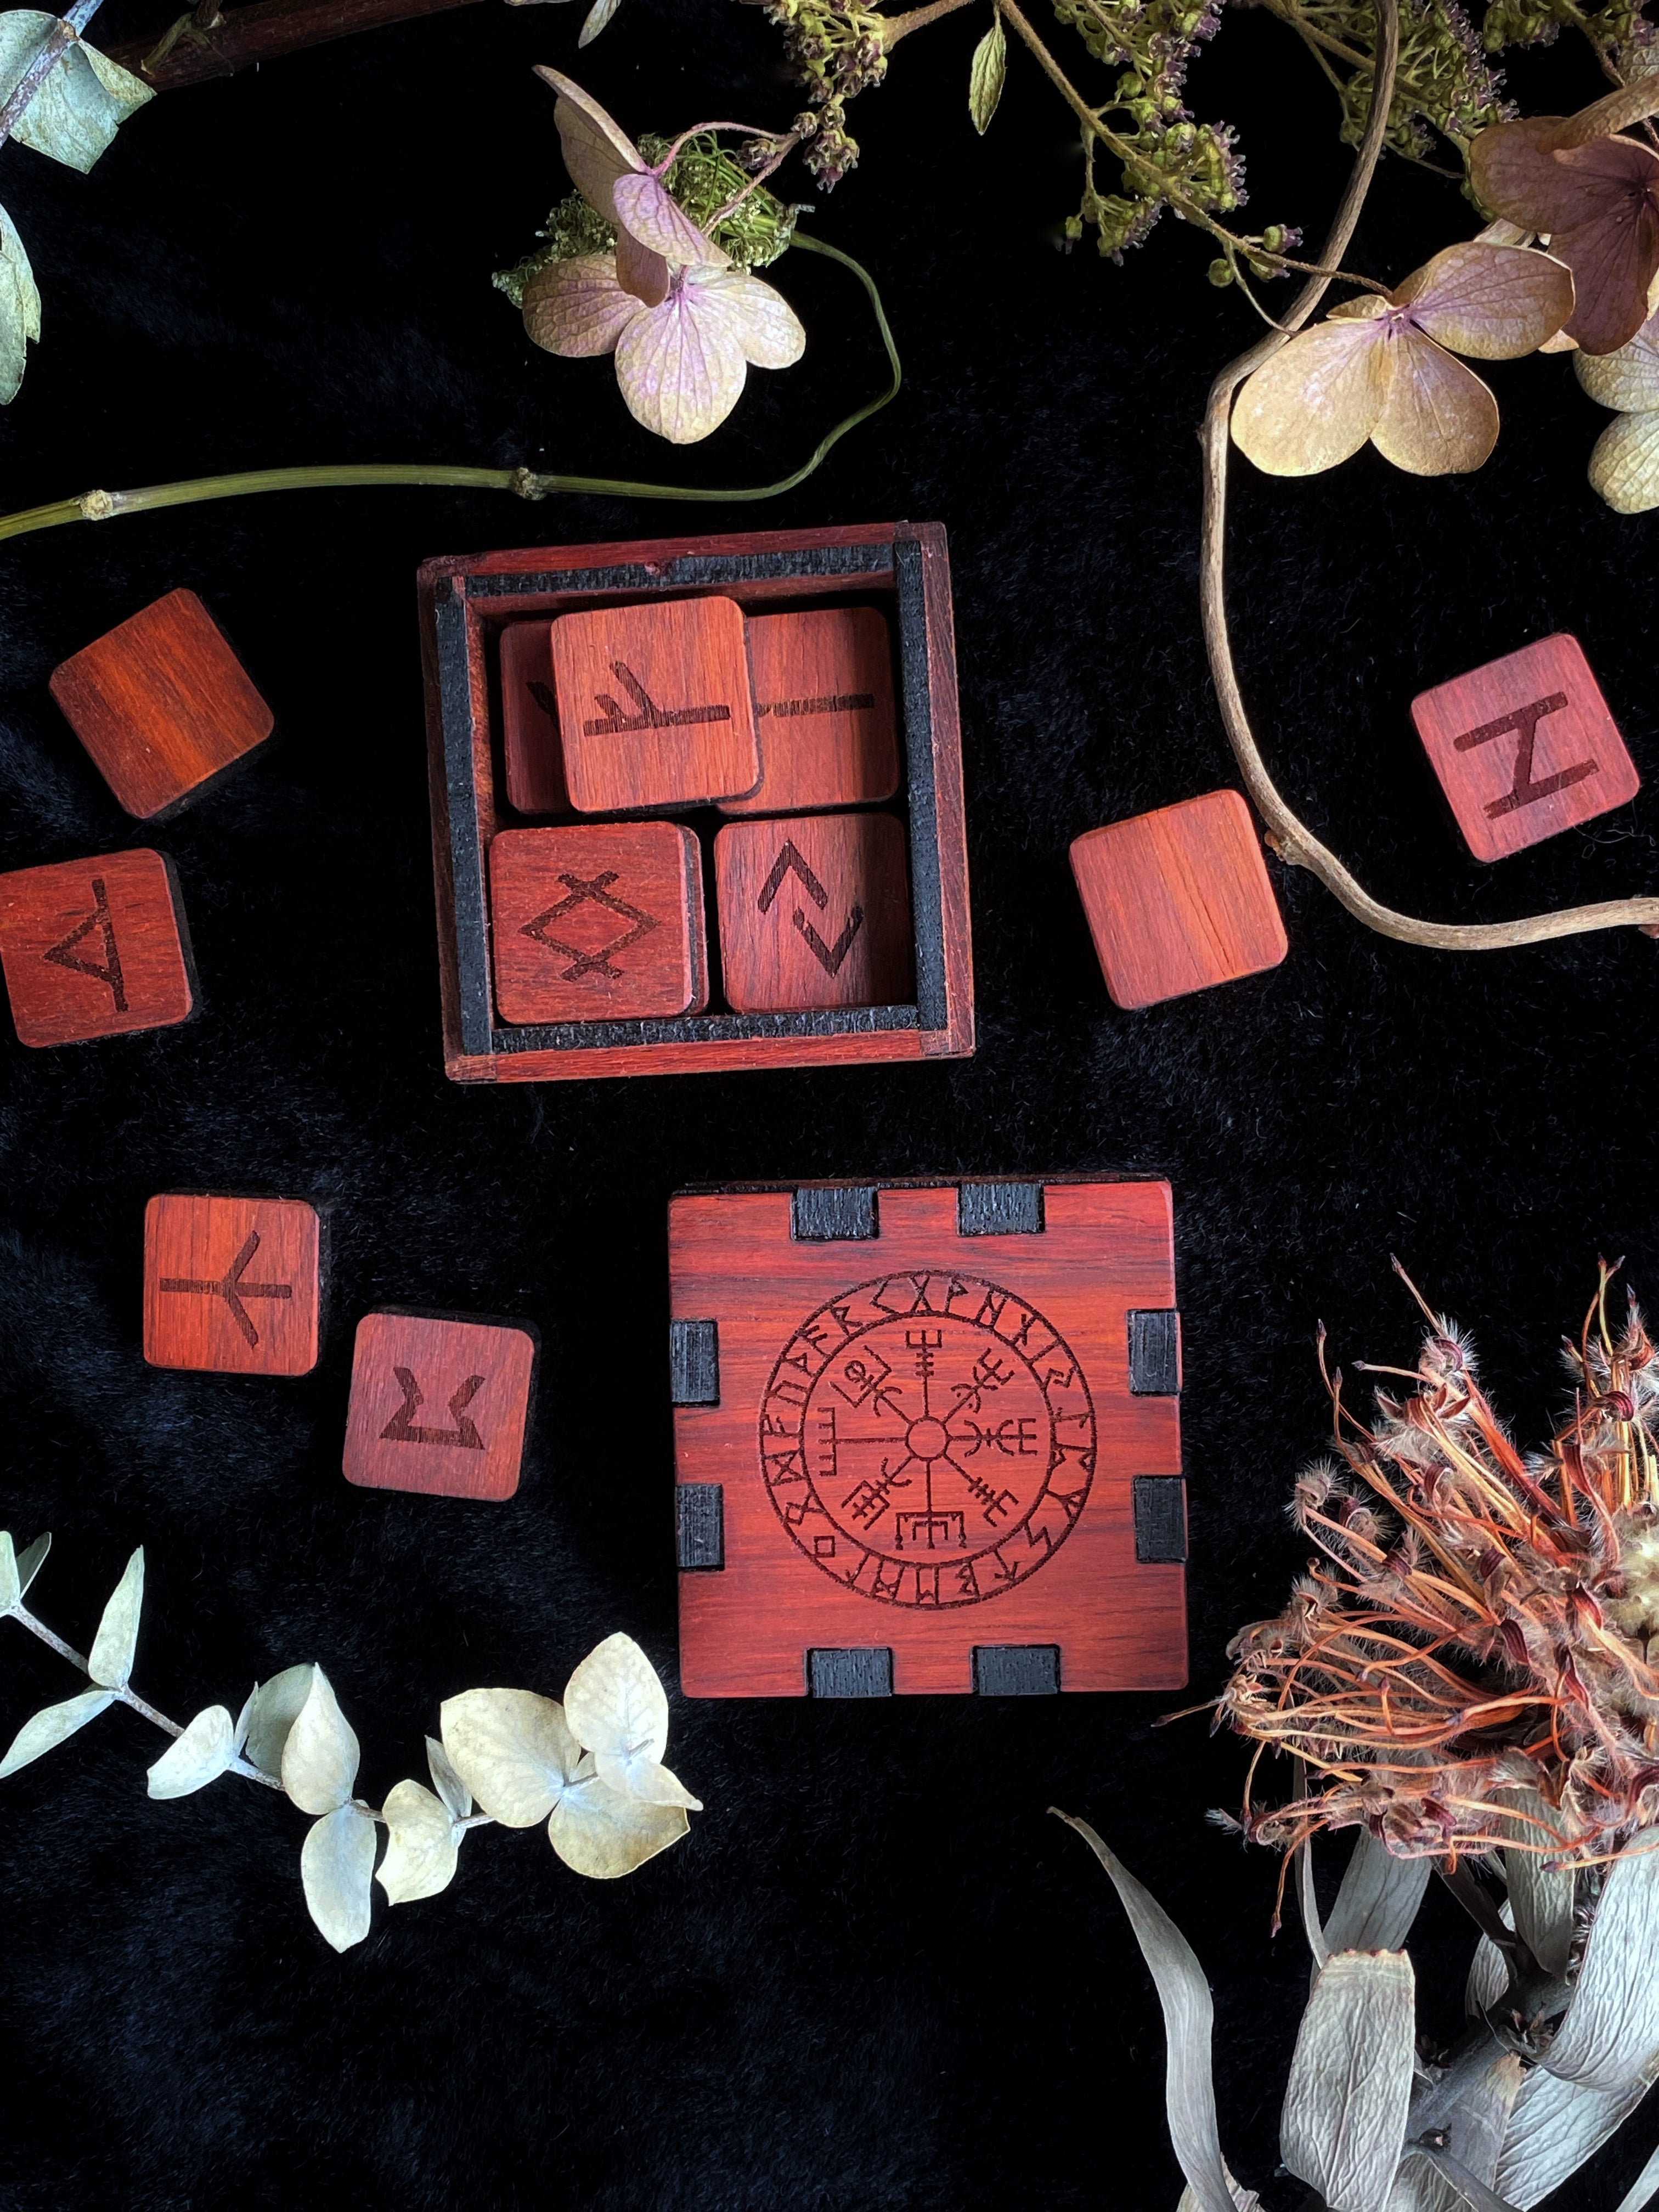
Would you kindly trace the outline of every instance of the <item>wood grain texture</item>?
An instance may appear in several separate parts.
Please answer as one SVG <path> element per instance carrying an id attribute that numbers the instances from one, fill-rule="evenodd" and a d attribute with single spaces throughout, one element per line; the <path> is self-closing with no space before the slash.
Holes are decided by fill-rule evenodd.
<path id="1" fill-rule="evenodd" d="M 55 1046 L 178 1024 L 191 1016 L 194 998 L 177 884 L 167 860 L 149 848 L 0 875 L 0 959 L 19 1040 L 29 1047 Z"/>
<path id="2" fill-rule="evenodd" d="M 1085 833 L 1070 847 L 1072 866 L 1109 992 L 1121 1008 L 1142 1007 L 1272 968 L 1285 957 L 1287 942 L 1249 807 L 1235 790 L 1221 790 Z"/>
<path id="3" fill-rule="evenodd" d="M 511 1497 L 518 1488 L 536 1352 L 534 1337 L 525 1328 L 459 1319 L 443 1319 L 380 1311 L 365 1315 L 356 1332 L 343 1468 L 347 1480 L 356 1485 L 495 1501 Z"/>
<path id="4" fill-rule="evenodd" d="M 808 811 L 888 800 L 898 788 L 899 771 L 890 632 L 881 611 L 866 605 L 750 617 L 745 629 L 763 766 L 761 786 L 750 799 L 722 800 L 721 811 L 732 816 Z"/>
<path id="5" fill-rule="evenodd" d="M 723 988 L 729 1005 L 742 1012 L 904 1003 L 913 990 L 914 963 L 903 830 L 895 817 L 876 813 L 785 817 L 728 823 L 715 836 L 714 855 Z"/>
<path id="6" fill-rule="evenodd" d="M 52 694 L 126 812 L 147 819 L 171 811 L 268 738 L 274 726 L 271 713 L 199 597 L 182 588 L 159 599 L 61 664 L 49 678 Z"/>
<path id="7" fill-rule="evenodd" d="M 573 806 L 583 814 L 685 806 L 752 793 L 761 780 L 761 764 L 749 678 L 742 608 L 732 599 L 708 595 L 563 615 L 551 627 L 550 645 L 565 778 Z"/>
<path id="8" fill-rule="evenodd" d="M 502 631 L 500 642 L 500 676 L 505 780 L 508 803 L 518 811 L 532 815 L 567 815 L 572 811 L 564 772 L 552 670 L 550 624 L 544 621 L 514 623 Z"/>
<path id="9" fill-rule="evenodd" d="M 151 1198 L 144 1212 L 143 1357 L 156 1366 L 271 1376 L 304 1376 L 315 1367 L 319 1354 L 321 1294 L 321 1225 L 316 1209 L 304 1201 L 169 1193 Z"/>
<path id="10" fill-rule="evenodd" d="M 577 824 L 501 832 L 489 848 L 489 875 L 495 996 L 502 1020 L 519 1023 L 679 1015 L 707 1003 L 708 970 L 701 851 L 694 832 L 672 822 Z"/>
<path id="11" fill-rule="evenodd" d="M 432 814 L 445 1073 L 459 1083 L 537 1081 L 902 1061 L 970 1054 L 975 1038 L 971 930 L 948 547 L 943 526 L 901 522 L 520 549 L 427 561 L 417 579 Z M 715 588 L 754 615 L 812 599 L 842 600 L 849 588 L 879 597 L 898 649 L 903 699 L 900 734 L 903 789 L 911 806 L 913 848 L 931 858 L 935 923 L 927 963 L 938 983 L 911 1021 L 821 1032 L 822 1015 L 769 1016 L 764 1035 L 724 1034 L 714 1018 L 687 1017 L 678 1036 L 595 1045 L 537 1043 L 534 1028 L 488 1030 L 486 1009 L 493 1011 L 484 887 L 487 846 L 502 823 L 491 713 L 492 659 L 503 626 L 582 609 L 598 594 L 622 602 Z"/>
<path id="12" fill-rule="evenodd" d="M 1419 695 L 1412 703 L 1413 720 L 1471 853 L 1490 863 L 1626 804 L 1639 789 L 1639 776 L 1577 638 L 1564 633 L 1548 637 Z"/>
<path id="13" fill-rule="evenodd" d="M 881 1188 L 875 1241 L 807 1243 L 792 1237 L 789 1189 L 679 1196 L 670 1203 L 671 1300 L 674 1316 L 717 1321 L 720 1351 L 720 1403 L 675 1409 L 677 1480 L 722 1485 L 724 1567 L 680 1577 L 681 1686 L 695 1696 L 802 1696 L 810 1650 L 890 1650 L 896 1692 L 971 1692 L 976 1647 L 1057 1646 L 1064 1689 L 1177 1688 L 1186 1675 L 1184 1570 L 1136 1559 L 1134 1478 L 1180 1473 L 1178 1403 L 1132 1395 L 1127 1383 L 1127 1311 L 1174 1304 L 1172 1225 L 1166 1184 L 1047 1184 L 1042 1233 L 959 1237 L 957 1187 Z"/>

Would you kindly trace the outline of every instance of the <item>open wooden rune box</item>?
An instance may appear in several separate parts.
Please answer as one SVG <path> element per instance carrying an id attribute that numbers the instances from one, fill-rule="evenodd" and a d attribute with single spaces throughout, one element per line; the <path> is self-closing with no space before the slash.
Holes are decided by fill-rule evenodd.
<path id="1" fill-rule="evenodd" d="M 531 549 L 426 562 L 418 580 L 428 722 L 446 1073 L 457 1081 L 520 1081 L 966 1056 L 975 1047 L 970 932 L 951 588 L 944 527 L 902 524 Z"/>

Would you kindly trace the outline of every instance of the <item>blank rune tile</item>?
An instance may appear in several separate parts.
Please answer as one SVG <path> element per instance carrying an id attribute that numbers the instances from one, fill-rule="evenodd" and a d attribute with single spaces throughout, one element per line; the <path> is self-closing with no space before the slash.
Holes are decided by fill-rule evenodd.
<path id="1" fill-rule="evenodd" d="M 903 827 L 893 816 L 872 812 L 729 823 L 715 835 L 714 853 L 723 984 L 728 1004 L 740 1012 L 909 1003 L 914 989 L 913 945 Z"/>
<path id="2" fill-rule="evenodd" d="M 50 678 L 51 693 L 126 812 L 141 818 L 168 812 L 270 736 L 274 717 L 202 600 L 191 591 L 179 588 L 155 601 L 61 664 Z"/>
<path id="3" fill-rule="evenodd" d="M 500 672 L 505 776 L 508 802 L 517 811 L 532 815 L 565 815 L 572 811 L 564 772 L 553 678 L 550 621 L 514 623 L 501 633 Z"/>
<path id="4" fill-rule="evenodd" d="M 145 1211 L 143 1356 L 152 1364 L 163 1367 L 276 1376 L 304 1376 L 318 1363 L 320 1303 L 320 1223 L 316 1209 L 303 1201 L 169 1193 L 151 1198 Z"/>
<path id="5" fill-rule="evenodd" d="M 374 1311 L 363 1317 L 356 1334 L 343 1469 L 355 1485 L 492 1500 L 508 1498 L 518 1487 L 535 1356 L 534 1337 L 524 1328 Z"/>
<path id="6" fill-rule="evenodd" d="M 747 625 L 748 647 L 763 767 L 761 787 L 750 799 L 722 801 L 722 811 L 731 815 L 805 811 L 885 800 L 897 791 L 899 775 L 890 631 L 880 611 L 865 605 L 750 617 Z"/>
<path id="7" fill-rule="evenodd" d="M 167 861 L 154 850 L 139 849 L 16 871 L 0 877 L 0 959 L 19 1039 L 31 1048 L 76 1042 L 180 1023 L 190 1016 L 194 1004 L 177 886 Z"/>
<path id="8" fill-rule="evenodd" d="M 1627 803 L 1639 788 L 1639 776 L 1577 638 L 1559 633 L 1419 695 L 1411 706 L 1414 724 L 1471 852 L 1480 861 L 1492 862 Z"/>
<path id="9" fill-rule="evenodd" d="M 634 822 L 501 831 L 489 848 L 489 885 L 496 1005 L 504 1022 L 538 1023 L 678 1016 L 707 1004 L 707 959 L 701 854 L 695 833 L 673 822 Z"/>
<path id="10" fill-rule="evenodd" d="M 732 599 L 714 596 L 635 604 L 562 615 L 551 624 L 550 649 L 566 781 L 573 807 L 584 813 L 639 811 L 699 804 L 753 793 L 762 777 L 741 608 Z"/>
<path id="11" fill-rule="evenodd" d="M 1270 969 L 1285 957 L 1287 942 L 1249 811 L 1238 792 L 1221 790 L 1087 832 L 1072 843 L 1071 861 L 1109 993 L 1121 1008 L 1139 1008 Z"/>

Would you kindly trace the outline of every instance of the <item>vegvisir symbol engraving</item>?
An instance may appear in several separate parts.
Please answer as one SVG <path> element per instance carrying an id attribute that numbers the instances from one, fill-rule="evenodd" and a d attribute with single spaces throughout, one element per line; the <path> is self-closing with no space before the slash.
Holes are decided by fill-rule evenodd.
<path id="1" fill-rule="evenodd" d="M 231 1319 L 251 1350 L 258 1347 L 260 1340 L 245 1302 L 250 1299 L 289 1300 L 292 1297 L 292 1285 L 246 1282 L 244 1273 L 258 1250 L 261 1239 L 257 1230 L 251 1231 L 222 1278 L 218 1280 L 163 1278 L 158 1285 L 162 1292 L 211 1295 L 223 1297 Z"/>
<path id="2" fill-rule="evenodd" d="M 557 880 L 568 887 L 569 896 L 521 927 L 520 933 L 569 959 L 573 964 L 562 970 L 562 980 L 574 981 L 592 973 L 619 981 L 623 972 L 612 964 L 615 956 L 628 949 L 659 925 L 658 918 L 610 894 L 609 886 L 617 879 L 618 872 L 611 869 L 587 880 L 570 872 L 562 872 Z M 589 902 L 632 923 L 628 932 L 588 951 L 547 933 L 547 924 L 560 921 Z"/>
<path id="3" fill-rule="evenodd" d="M 1599 763 L 1594 760 L 1584 761 L 1534 781 L 1531 774 L 1539 720 L 1567 707 L 1567 694 L 1557 692 L 1455 737 L 1455 750 L 1465 752 L 1501 736 L 1516 733 L 1518 738 L 1511 789 L 1484 806 L 1488 819 L 1498 819 L 1598 773 Z"/>
<path id="4" fill-rule="evenodd" d="M 402 1403 L 381 1433 L 381 1439 L 484 1449 L 484 1441 L 465 1410 L 487 1378 L 477 1374 L 468 1377 L 448 1399 L 448 1410 L 456 1426 L 447 1429 L 411 1425 L 413 1414 L 424 1401 L 412 1370 L 404 1366 L 394 1366 L 393 1372 L 402 1393 Z"/>
<path id="5" fill-rule="evenodd" d="M 1043 1316 L 1011 1291 L 975 1277 L 924 1271 L 878 1279 L 843 1292 L 805 1320 L 777 1359 L 763 1401 L 759 1439 L 761 1473 L 785 1530 L 817 1567 L 856 1593 L 906 1607 L 950 1607 L 981 1602 L 1035 1573 L 1075 1526 L 1091 1490 L 1096 1460 L 1095 1415 L 1087 1383 L 1073 1355 Z"/>
<path id="6" fill-rule="evenodd" d="M 828 907 L 829 894 L 793 842 L 786 839 L 756 902 L 762 915 L 768 915 L 787 877 L 793 873 L 820 912 Z M 803 908 L 795 908 L 793 923 L 828 975 L 836 975 L 860 929 L 864 917 L 862 908 L 854 903 L 836 943 L 828 945 L 810 922 Z"/>
<path id="7" fill-rule="evenodd" d="M 727 704 L 715 703 L 665 710 L 656 706 L 627 665 L 618 660 L 611 663 L 612 672 L 638 711 L 630 717 L 611 695 L 595 693 L 596 702 L 605 712 L 605 718 L 586 720 L 583 725 L 584 734 L 590 736 L 625 733 L 646 730 L 731 720 L 731 708 Z"/>
<path id="8" fill-rule="evenodd" d="M 91 886 L 94 904 L 94 912 L 41 956 L 42 960 L 98 980 L 112 990 L 114 1012 L 122 1012 L 128 1011 L 119 953 L 107 901 L 105 880 L 94 878 Z M 94 931 L 101 933 L 105 963 L 100 966 L 75 956 L 75 948 Z"/>

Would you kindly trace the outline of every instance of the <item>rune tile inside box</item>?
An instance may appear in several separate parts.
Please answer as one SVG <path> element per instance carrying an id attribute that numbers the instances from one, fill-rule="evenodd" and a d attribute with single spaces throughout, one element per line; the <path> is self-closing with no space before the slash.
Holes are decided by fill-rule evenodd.
<path id="1" fill-rule="evenodd" d="M 0 877 L 0 957 L 18 1038 L 27 1047 L 49 1047 L 179 1024 L 193 1011 L 193 993 L 177 884 L 165 858 L 147 848 L 12 872 Z"/>
<path id="2" fill-rule="evenodd" d="M 916 1187 L 825 1186 L 684 1194 L 670 1201 L 671 1364 L 675 1425 L 682 1687 L 692 1696 L 838 1696 L 1176 1688 L 1186 1680 L 1186 1513 L 1177 1400 L 1180 1382 L 1170 1194 L 1164 1183 L 1016 1182 Z"/>
<path id="3" fill-rule="evenodd" d="M 899 769 L 890 630 L 882 613 L 870 606 L 845 606 L 751 617 L 747 624 L 747 641 L 763 764 L 762 785 L 749 799 L 721 801 L 721 811 L 731 815 L 806 811 L 889 800 L 898 788 Z"/>
<path id="4" fill-rule="evenodd" d="M 353 1485 L 489 1500 L 508 1498 L 518 1488 L 536 1352 L 535 1339 L 527 1328 L 486 1322 L 380 1311 L 365 1315 L 356 1331 L 343 1471 Z"/>
<path id="5" fill-rule="evenodd" d="M 318 1359 L 320 1303 L 320 1218 L 306 1201 L 169 1193 L 151 1198 L 146 1208 L 144 1229 L 143 1356 L 156 1366 L 272 1376 L 298 1376 L 311 1372 Z"/>
<path id="6" fill-rule="evenodd" d="M 884 1004 L 905 997 L 912 988 L 910 916 L 902 827 L 894 817 L 882 812 L 769 818 L 727 823 L 716 835 L 714 851 L 723 988 L 731 1006 L 745 1012 Z"/>
<path id="7" fill-rule="evenodd" d="M 708 985 L 702 861 L 696 836 L 681 824 L 661 821 L 574 824 L 500 832 L 489 850 L 495 1000 L 504 1021 L 533 1023 L 678 1015 L 707 1004 Z"/>
<path id="8" fill-rule="evenodd" d="M 565 781 L 574 808 L 586 814 L 693 805 L 751 793 L 762 780 L 741 607 L 731 598 L 708 596 L 635 604 L 562 616 L 551 626 L 550 647 Z"/>
<path id="9" fill-rule="evenodd" d="M 58 666 L 50 680 L 51 693 L 126 812 L 149 818 L 172 811 L 270 737 L 273 715 L 209 611 L 195 592 L 179 588 L 149 605 Z"/>
<path id="10" fill-rule="evenodd" d="M 1494 861 L 1629 802 L 1641 781 L 1578 641 L 1559 633 L 1422 693 L 1411 703 L 1413 722 L 1471 853 L 1481 861 Z"/>
<path id="11" fill-rule="evenodd" d="M 1108 989 L 1120 1007 L 1136 1009 L 1270 969 L 1285 957 L 1287 941 L 1249 809 L 1237 791 L 1221 790 L 1090 831 L 1070 847 L 1073 869 Z"/>
<path id="12" fill-rule="evenodd" d="M 552 671 L 550 623 L 544 621 L 512 624 L 501 634 L 499 664 L 504 765 L 507 799 L 514 808 L 527 815 L 567 815 L 572 811 L 565 778 Z"/>

